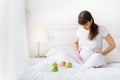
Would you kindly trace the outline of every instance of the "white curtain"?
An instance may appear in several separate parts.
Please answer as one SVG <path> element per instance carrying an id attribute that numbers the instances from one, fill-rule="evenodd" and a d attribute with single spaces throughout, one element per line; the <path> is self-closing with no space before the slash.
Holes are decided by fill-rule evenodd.
<path id="1" fill-rule="evenodd" d="M 27 38 L 25 20 L 25 0 L 0 0 L 0 80 L 16 80 L 22 72 L 24 72 L 29 66 L 29 58 L 28 51 Z"/>

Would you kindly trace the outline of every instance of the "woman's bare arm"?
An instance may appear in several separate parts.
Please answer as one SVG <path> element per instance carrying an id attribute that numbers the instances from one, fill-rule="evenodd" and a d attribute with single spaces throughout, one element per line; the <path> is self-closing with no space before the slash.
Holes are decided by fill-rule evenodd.
<path id="1" fill-rule="evenodd" d="M 80 55 L 79 48 L 78 47 L 79 41 L 78 37 L 75 37 L 74 42 L 74 48 L 77 54 L 79 59 L 82 61 L 83 60 L 81 56 Z"/>
<path id="2" fill-rule="evenodd" d="M 116 47 L 115 43 L 111 35 L 109 33 L 105 38 L 105 39 L 109 45 L 106 49 L 102 51 L 102 54 L 105 55 L 109 53 L 111 51 Z"/>
<path id="3" fill-rule="evenodd" d="M 79 51 L 78 45 L 79 41 L 78 37 L 75 37 L 74 40 L 74 48 L 77 54 Z"/>

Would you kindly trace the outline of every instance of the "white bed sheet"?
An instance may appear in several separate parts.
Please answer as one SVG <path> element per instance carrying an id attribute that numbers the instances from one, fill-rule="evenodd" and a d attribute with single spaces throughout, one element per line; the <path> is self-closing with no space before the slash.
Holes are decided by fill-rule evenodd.
<path id="1" fill-rule="evenodd" d="M 45 64 L 46 60 L 47 60 L 46 58 L 45 62 L 43 60 L 43 63 L 40 63 L 32 67 L 23 74 L 20 76 L 19 80 L 120 80 L 120 68 L 109 68 L 111 67 L 105 68 L 95 68 L 97 69 L 92 68 L 90 69 L 77 67 L 69 68 L 63 68 L 59 67 L 59 71 L 57 72 L 51 72 L 50 69 L 50 64 L 46 63 Z"/>
<path id="2" fill-rule="evenodd" d="M 61 50 L 61 52 L 57 52 L 57 51 L 55 52 L 54 50 L 50 52 L 49 53 L 48 57 L 44 60 L 41 61 L 37 64 L 33 66 L 26 71 L 20 76 L 18 80 L 120 80 L 120 69 L 117 65 L 117 67 L 115 67 L 115 64 L 119 64 L 120 64 L 120 63 L 113 63 L 109 64 L 106 68 L 93 68 L 87 69 L 89 68 L 85 68 L 79 67 L 82 65 L 78 64 L 77 59 L 76 60 L 72 58 L 69 56 L 70 57 L 59 58 L 60 56 L 57 54 L 65 54 L 63 53 L 65 52 Z M 73 65 L 73 68 L 67 68 L 59 67 L 59 71 L 57 72 L 51 72 L 50 67 L 52 63 L 56 61 L 57 62 L 59 63 L 62 59 L 65 59 L 67 61 L 71 61 Z M 69 52 L 71 52 L 74 53 L 70 50 L 69 50 L 66 52 L 65 53 L 69 54 L 67 53 L 70 53 L 72 55 L 74 55 Z"/>
<path id="3" fill-rule="evenodd" d="M 116 61 L 114 62 L 108 63 L 107 67 L 118 68 L 120 68 L 120 61 Z"/>

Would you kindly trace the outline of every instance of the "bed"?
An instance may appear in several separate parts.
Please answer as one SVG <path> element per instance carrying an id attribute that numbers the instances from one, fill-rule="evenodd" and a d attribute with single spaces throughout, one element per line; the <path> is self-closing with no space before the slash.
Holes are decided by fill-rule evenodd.
<path id="1" fill-rule="evenodd" d="M 31 67 L 22 74 L 20 76 L 18 80 L 120 80 L 120 40 L 118 36 L 114 38 L 117 43 L 117 46 L 115 50 L 108 55 L 105 56 L 106 59 L 108 64 L 107 67 L 99 68 L 85 68 L 81 67 L 81 64 L 79 64 L 79 59 L 78 61 L 77 54 L 76 56 L 72 45 L 72 44 L 74 36 L 74 33 L 77 27 L 74 25 L 63 25 L 58 26 L 54 25 L 55 26 L 50 27 L 49 31 L 50 45 L 50 50 L 46 53 L 47 58 L 41 61 L 37 64 Z M 60 67 L 58 65 L 58 72 L 52 72 L 50 68 L 52 63 L 55 62 L 59 63 L 62 59 L 63 60 L 67 62 L 72 62 L 73 67 L 72 68 L 68 68 Z M 102 44 L 106 45 L 104 47 L 108 44 L 104 43 Z M 64 55 L 66 56 L 63 56 Z"/>

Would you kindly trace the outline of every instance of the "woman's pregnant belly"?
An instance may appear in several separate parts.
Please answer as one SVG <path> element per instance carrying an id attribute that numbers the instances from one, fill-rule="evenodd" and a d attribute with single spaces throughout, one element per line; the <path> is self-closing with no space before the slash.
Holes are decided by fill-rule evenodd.
<path id="1" fill-rule="evenodd" d="M 85 61 L 94 53 L 92 48 L 84 47 L 83 46 L 80 52 L 80 54 L 84 61 Z"/>

